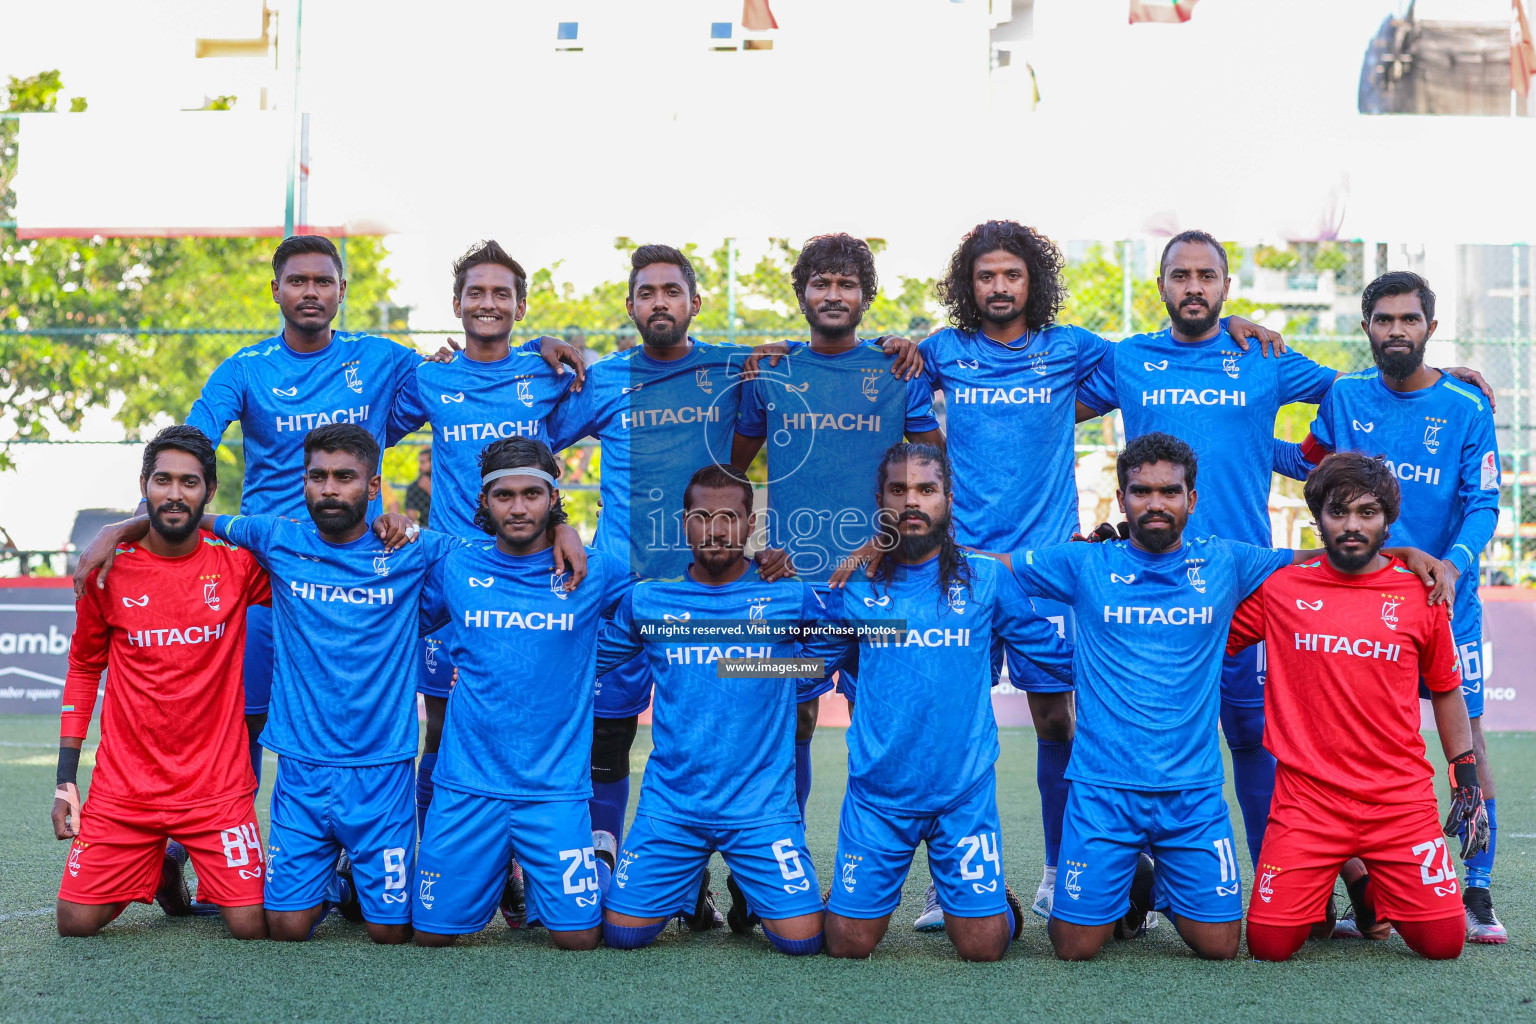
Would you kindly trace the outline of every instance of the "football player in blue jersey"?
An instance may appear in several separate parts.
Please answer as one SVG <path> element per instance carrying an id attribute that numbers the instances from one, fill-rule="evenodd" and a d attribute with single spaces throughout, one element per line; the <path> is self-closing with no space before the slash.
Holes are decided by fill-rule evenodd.
<path id="1" fill-rule="evenodd" d="M 1482 608 L 1478 593 L 1478 561 L 1497 524 L 1501 470 L 1492 406 L 1477 390 L 1423 363 L 1425 348 L 1436 328 L 1434 293 L 1422 276 L 1396 270 L 1371 281 L 1362 294 L 1362 327 L 1369 338 L 1375 368 L 1342 377 L 1322 400 L 1308 438 L 1300 445 L 1277 442 L 1276 467 L 1301 480 L 1331 451 L 1348 450 L 1384 454 L 1403 490 L 1402 512 L 1393 529 L 1395 539 L 1443 557 L 1449 577 L 1458 584 L 1452 621 L 1481 785 L 1491 832 L 1486 850 L 1468 859 L 1463 897 L 1468 941 L 1496 944 L 1507 941 L 1507 932 L 1493 909 L 1490 888 L 1497 832 L 1494 778 L 1488 766 L 1482 725 L 1485 673 Z M 1336 927 L 1336 934 L 1371 934 L 1373 922 L 1365 919 L 1367 875 L 1363 864 L 1353 861 L 1344 872 L 1354 908 Z M 1385 921 L 1375 925 L 1385 937 Z"/>
<path id="2" fill-rule="evenodd" d="M 650 944 L 674 916 L 685 916 L 696 930 L 713 925 L 707 861 L 718 850 L 729 868 L 730 926 L 740 935 L 759 922 L 772 945 L 790 955 L 814 954 L 822 950 L 823 904 L 795 799 L 793 750 L 800 679 L 767 675 L 753 663 L 802 656 L 823 658 L 823 673 L 835 668 L 844 646 L 795 636 L 793 629 L 820 624 L 824 607 L 813 586 L 796 579 L 767 583 L 743 553 L 753 528 L 753 489 L 743 473 L 728 466 L 708 465 L 695 472 L 684 490 L 685 528 L 693 559 L 678 578 L 638 582 L 600 635 L 598 669 L 642 656 L 655 678 L 653 742 L 634 824 L 626 836 L 604 909 L 604 937 L 609 947 L 634 948 Z"/>
<path id="3" fill-rule="evenodd" d="M 488 441 L 517 436 L 548 442 L 547 418 L 570 386 L 579 387 L 585 374 L 573 378 L 550 367 L 538 353 L 511 347 L 511 332 L 526 313 L 528 283 L 525 271 L 495 240 L 478 243 L 454 263 L 453 309 L 463 325 L 465 346 L 449 363 L 421 362 L 395 397 L 389 425 L 391 442 L 431 423 L 434 449 L 434 529 L 469 540 L 484 537 L 475 523 L 481 490 L 478 462 Z M 417 773 L 416 802 L 419 829 L 424 826 L 454 665 L 442 650 L 440 637 L 423 639 L 420 688 L 426 713 L 423 748 Z M 553 552 L 558 568 L 584 561 L 576 538 L 571 552 Z M 579 579 L 585 565 L 572 565 L 574 579 Z"/>
<path id="4" fill-rule="evenodd" d="M 1058 958 L 1091 959 L 1111 936 L 1139 934 L 1151 908 L 1168 914 L 1187 945 L 1204 959 L 1231 959 L 1238 952 L 1243 904 L 1218 740 L 1219 682 L 1228 626 L 1234 609 L 1274 571 L 1319 554 L 1278 550 L 1215 537 L 1185 537 L 1186 524 L 1197 505 L 1197 455 L 1187 443 L 1169 434 L 1154 431 L 1130 442 L 1117 458 L 1118 500 L 1128 525 L 1128 539 L 1089 544 L 1071 543 L 1015 552 L 1006 558 L 1025 591 L 1069 603 L 1080 613 L 1074 664 L 1081 718 L 1068 775 L 1071 785 L 1064 820 L 1062 863 L 1049 931 Z M 1437 561 L 1410 549 L 1395 549 L 1422 578 L 1434 577 Z"/>
<path id="5" fill-rule="evenodd" d="M 631 586 L 628 563 L 611 555 L 591 551 L 587 580 L 571 592 L 552 556 L 550 536 L 565 516 L 557 483 L 560 467 L 543 442 L 516 436 L 495 441 L 484 450 L 479 467 L 482 483 L 475 521 L 495 542 L 460 548 L 434 568 L 423 601 L 422 622 L 446 639 L 447 653 L 458 673 L 444 728 L 436 787 L 419 850 L 412 917 L 416 944 L 441 947 L 484 927 L 494 915 L 513 853 L 522 862 L 530 913 L 548 929 L 555 947 L 590 950 L 601 940 L 601 894 L 614 865 L 615 837 L 592 831 L 589 817 L 591 720 L 597 632 L 603 615 Z"/>
<path id="6" fill-rule="evenodd" d="M 920 356 L 912 369 L 915 378 L 903 381 L 898 361 L 907 349 L 860 339 L 855 331 L 879 290 L 873 255 L 866 242 L 843 233 L 808 239 L 798 255 L 791 274 L 793 288 L 810 332 L 810 343 L 790 343 L 787 358 L 774 358 L 744 385 L 731 462 L 744 471 L 766 445 L 767 453 L 769 545 L 787 550 L 798 577 L 824 585 L 837 564 L 874 531 L 874 517 L 868 502 L 868 479 L 885 451 L 904 437 L 943 448 L 943 436 L 932 410 L 931 390 L 920 376 Z M 801 694 L 796 740 L 796 794 L 803 821 L 812 778 L 810 745 L 815 730 L 822 686 Z M 845 669 L 838 677 L 838 687 L 851 701 L 856 689 L 852 673 Z"/>
<path id="7" fill-rule="evenodd" d="M 283 240 L 273 251 L 271 293 L 285 324 L 280 334 L 240 349 L 214 370 L 186 419 L 217 444 L 231 422 L 240 421 L 245 471 L 240 510 L 247 515 L 279 515 L 301 520 L 307 517 L 302 487 L 303 440 L 311 429 L 335 422 L 359 425 L 385 446 L 393 398 L 423 360 L 415 349 L 365 333 L 333 331 L 332 324 L 346 293 L 345 272 L 335 245 L 322 235 L 296 235 Z M 272 610 L 262 607 L 248 617 L 244 675 L 253 770 L 260 781 L 262 750 L 258 741 L 268 709 L 273 667 Z M 76 574 L 77 590 L 91 569 L 101 567 L 98 580 L 106 579 L 119 538 L 104 529 L 82 555 Z M 552 343 L 542 350 L 546 361 L 570 360 L 573 354 Z M 376 497 L 369 507 L 370 517 L 383 510 Z M 453 354 L 446 350 L 431 358 L 446 359 Z"/>
<path id="8" fill-rule="evenodd" d="M 1241 351 L 1220 316 L 1230 286 L 1226 250 L 1212 235 L 1191 229 L 1171 238 L 1161 256 L 1158 287 L 1170 319 L 1169 329 L 1130 337 L 1115 346 L 1077 391 L 1079 420 L 1120 408 L 1127 439 L 1160 430 L 1187 439 L 1204 463 L 1206 483 L 1198 511 L 1191 512 L 1190 536 L 1216 535 L 1268 548 L 1273 537 L 1268 509 L 1275 416 L 1285 403 L 1321 401 L 1341 373 L 1291 351 L 1266 359 Z M 1226 658 L 1222 679 L 1222 729 L 1232 753 L 1234 783 L 1252 862 L 1256 865 L 1274 787 L 1275 758 L 1263 747 L 1263 645 L 1256 645 L 1242 654 Z M 1470 380 L 1481 381 L 1471 370 L 1462 371 Z"/>
<path id="9" fill-rule="evenodd" d="M 1022 924 L 1022 908 L 1004 881 L 995 770 L 999 747 L 990 694 L 993 641 L 1001 637 L 1046 673 L 1071 684 L 1071 646 L 1035 610 L 1004 566 L 988 556 L 966 553 L 957 546 L 951 516 L 955 496 L 943 451 L 931 445 L 904 443 L 889 448 L 878 465 L 876 498 L 889 553 L 872 579 L 860 576 L 830 592 L 828 619 L 860 629 L 858 703 L 848 734 L 848 785 L 839 825 L 837 872 L 827 907 L 827 949 L 835 957 L 868 958 L 887 930 L 918 844 L 925 844 L 947 932 L 961 958 L 986 962 L 1001 958 Z"/>
<path id="10" fill-rule="evenodd" d="M 1083 328 L 1058 323 L 1056 317 L 1067 293 L 1060 277 L 1064 259 L 1052 241 L 1033 229 L 1010 221 L 988 221 L 969 231 L 954 254 L 938 289 L 952 324 L 920 343 L 930 387 L 945 394 L 947 449 L 957 481 L 954 515 L 958 541 L 983 550 L 999 551 L 1068 541 L 1080 528 L 1075 473 L 1073 392 L 1112 347 L 1106 340 Z M 1026 692 L 1037 737 L 1037 772 L 1045 845 L 1045 866 L 1032 908 L 1040 917 L 1049 917 L 1066 795 L 1064 772 L 1071 754 L 1074 714 L 1070 688 L 1021 657 L 1008 658 L 1009 683 Z M 1013 449 L 1026 438 L 1043 454 L 1031 469 L 1032 487 L 1020 487 L 999 454 Z M 1040 599 L 1035 605 L 1069 641 L 1074 630 L 1071 609 Z M 1240 338 L 1256 337 L 1266 349 L 1280 344 L 1279 336 L 1235 317 L 1231 328 Z M 916 926 L 941 927 L 942 911 L 931 898 Z M 994 655 L 994 680 L 999 678 L 1004 653 L 1001 645 Z"/>
<path id="11" fill-rule="evenodd" d="M 752 348 L 729 344 L 700 344 L 687 331 L 701 304 L 694 267 L 686 254 L 668 245 L 643 245 L 633 253 L 626 306 L 644 344 L 605 357 L 589 367 L 586 385 L 560 403 L 548 422 L 553 448 L 557 451 L 588 435 L 600 441 L 600 490 L 602 507 L 593 546 L 627 560 L 637 577 L 674 577 L 689 563 L 689 549 L 681 529 L 682 495 L 696 466 L 729 460 L 741 393 L 738 371 Z M 629 755 L 640 714 L 650 702 L 651 681 L 643 659 L 637 657 L 598 678 L 592 756 L 593 798 L 591 811 L 594 827 L 622 837 L 629 792 Z M 758 554 L 766 575 L 787 575 L 787 558 L 779 551 Z"/>

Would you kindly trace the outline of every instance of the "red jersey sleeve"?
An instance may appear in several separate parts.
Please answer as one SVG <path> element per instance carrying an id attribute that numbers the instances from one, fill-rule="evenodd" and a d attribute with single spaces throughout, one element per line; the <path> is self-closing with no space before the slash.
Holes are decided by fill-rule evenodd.
<path id="1" fill-rule="evenodd" d="M 110 628 L 102 613 L 100 604 L 106 592 L 96 586 L 97 573 L 93 571 L 87 578 L 85 590 L 76 605 L 77 618 L 68 658 L 68 669 L 64 686 L 60 737 L 86 738 L 92 718 L 101 676 L 108 663 Z"/>
<path id="2" fill-rule="evenodd" d="M 247 579 L 245 601 L 246 605 L 256 605 L 271 606 L 271 593 L 270 576 L 250 552 L 242 549 L 241 552 L 247 565 Z"/>
<path id="3" fill-rule="evenodd" d="M 1262 641 L 1266 624 L 1265 595 L 1270 586 L 1266 582 L 1244 600 L 1235 611 L 1230 625 L 1226 650 L 1227 654 L 1234 655 Z"/>
<path id="4" fill-rule="evenodd" d="M 1420 674 L 1423 682 L 1432 692 L 1447 692 L 1458 688 L 1461 682 L 1459 660 L 1453 637 L 1447 606 L 1428 606 L 1428 627 L 1420 651 Z"/>

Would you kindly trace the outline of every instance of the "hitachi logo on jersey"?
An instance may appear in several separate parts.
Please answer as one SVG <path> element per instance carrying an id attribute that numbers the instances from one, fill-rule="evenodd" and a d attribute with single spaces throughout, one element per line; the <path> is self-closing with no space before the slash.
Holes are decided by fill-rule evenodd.
<path id="1" fill-rule="evenodd" d="M 712 664 L 721 659 L 741 659 L 745 658 L 768 659 L 774 656 L 772 645 L 761 645 L 751 646 L 733 645 L 724 647 L 707 645 L 689 646 L 673 646 L 669 645 L 666 650 L 667 664 L 688 665 L 705 665 Z"/>
<path id="2" fill-rule="evenodd" d="M 1386 465 L 1391 472 L 1404 482 L 1423 482 L 1433 486 L 1438 485 L 1440 481 L 1441 471 L 1440 467 L 1425 467 L 1404 463 L 1397 463 L 1387 460 Z"/>
<path id="3" fill-rule="evenodd" d="M 649 427 L 682 424 L 719 422 L 720 412 L 718 406 L 704 407 L 685 407 L 677 409 L 663 409 L 635 410 L 620 414 L 621 426 L 626 429 L 637 427 Z"/>
<path id="4" fill-rule="evenodd" d="M 837 414 L 825 414 L 810 412 L 783 415 L 783 430 L 830 430 L 879 432 L 881 428 L 881 417 L 877 415 L 861 415 L 849 413 Z"/>
<path id="5" fill-rule="evenodd" d="M 336 601 L 352 604 L 376 604 L 389 605 L 393 604 L 394 596 L 393 588 L 379 588 L 345 587 L 322 584 L 290 581 L 290 589 L 293 596 L 306 600 L 323 602 Z"/>
<path id="6" fill-rule="evenodd" d="M 540 420 L 530 421 L 502 421 L 498 423 L 490 422 L 446 425 L 439 428 L 439 438 L 442 443 L 469 441 L 478 442 L 494 439 L 520 436 L 524 437 L 537 438 L 539 433 Z"/>
<path id="7" fill-rule="evenodd" d="M 1381 659 L 1397 662 L 1401 651 L 1401 646 L 1396 644 L 1383 644 L 1362 638 L 1352 639 L 1344 636 L 1315 633 L 1295 633 L 1295 649 L 1328 654 L 1346 654 L 1361 658 Z"/>
<path id="8" fill-rule="evenodd" d="M 1173 405 L 1192 404 L 1210 406 L 1227 406 L 1246 407 L 1246 391 L 1238 390 L 1229 391 L 1217 389 L 1169 388 L 1161 388 L 1143 392 L 1142 399 L 1143 406 L 1156 405 Z"/>
<path id="9" fill-rule="evenodd" d="M 1104 606 L 1104 622 L 1109 623 L 1145 625 L 1210 625 L 1213 621 L 1213 610 L 1212 606 L 1198 607 L 1180 607 L 1164 608 L 1153 606 Z"/>
<path id="10" fill-rule="evenodd" d="M 355 424 L 367 422 L 370 406 L 366 404 L 360 407 L 335 409 L 328 412 L 301 413 L 290 416 L 275 416 L 275 429 L 279 432 L 301 431 L 306 433 L 318 427 L 335 423 L 348 423 Z"/>
<path id="11" fill-rule="evenodd" d="M 954 629 L 931 628 L 924 630 L 908 629 L 904 635 L 872 637 L 866 641 L 870 647 L 969 647 L 971 642 L 971 632 L 970 628 Z"/>
<path id="12" fill-rule="evenodd" d="M 534 611 L 526 612 L 495 610 L 465 610 L 464 615 L 464 627 L 470 628 L 553 630 L 574 630 L 574 613 L 554 614 Z"/>
<path id="13" fill-rule="evenodd" d="M 163 647 L 178 644 L 199 644 L 213 641 L 222 637 L 225 628 L 223 622 L 210 626 L 191 626 L 183 628 L 151 629 L 126 632 L 130 646 L 149 647 Z"/>
<path id="14" fill-rule="evenodd" d="M 955 387 L 953 401 L 962 404 L 1051 404 L 1052 387 L 1035 388 L 1018 386 L 1006 388 L 996 387 L 976 386 L 972 387 Z"/>

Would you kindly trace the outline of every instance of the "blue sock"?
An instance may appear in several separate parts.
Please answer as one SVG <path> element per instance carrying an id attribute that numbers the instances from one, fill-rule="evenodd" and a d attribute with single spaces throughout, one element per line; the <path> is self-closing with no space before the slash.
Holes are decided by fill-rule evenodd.
<path id="1" fill-rule="evenodd" d="M 335 893 L 334 903 L 338 904 L 351 902 L 356 896 L 352 882 L 338 875 L 335 879 L 333 889 Z"/>
<path id="2" fill-rule="evenodd" d="M 1012 938 L 1017 930 L 1017 919 L 1015 913 L 1010 905 L 1005 904 L 1005 915 L 1008 928 L 1009 944 L 1011 944 Z"/>
<path id="3" fill-rule="evenodd" d="M 605 898 L 611 884 L 613 872 L 604 858 L 596 857 L 599 893 Z"/>
<path id="4" fill-rule="evenodd" d="M 806 806 L 812 783 L 811 739 L 795 741 L 795 780 L 796 796 L 802 827 L 804 827 Z"/>
<path id="5" fill-rule="evenodd" d="M 424 834 L 425 819 L 434 791 L 433 774 L 438 756 L 436 752 L 422 754 L 419 761 L 416 778 L 416 816 L 418 828 L 418 836 Z"/>
<path id="6" fill-rule="evenodd" d="M 1070 787 L 1064 775 L 1071 756 L 1072 742 L 1037 740 L 1037 784 L 1041 797 L 1046 867 L 1057 865 L 1061 842 L 1064 810 Z"/>
<path id="7" fill-rule="evenodd" d="M 1252 864 L 1256 870 L 1274 791 L 1276 760 L 1262 745 L 1264 715 L 1262 706 L 1249 707 L 1223 703 L 1221 707 L 1221 723 L 1232 757 L 1234 787 L 1242 816 Z"/>
<path id="8" fill-rule="evenodd" d="M 264 750 L 261 745 L 257 734 L 249 737 L 249 749 L 252 766 L 259 791 L 262 775 L 262 770 L 264 755 Z"/>
<path id="9" fill-rule="evenodd" d="M 630 784 L 628 776 L 616 782 L 593 782 L 593 796 L 589 802 L 592 829 L 611 832 L 622 847 L 625 817 L 629 800 Z"/>
<path id="10" fill-rule="evenodd" d="M 815 955 L 822 951 L 824 942 L 824 933 L 818 933 L 810 939 L 792 940 L 781 937 L 770 930 L 765 925 L 763 929 L 765 935 L 774 947 L 786 955 L 795 956 Z"/>
<path id="11" fill-rule="evenodd" d="M 649 945 L 665 929 L 667 921 L 663 921 L 650 926 L 630 927 L 615 925 L 604 920 L 603 933 L 605 944 L 611 948 L 622 949 L 634 949 Z"/>
<path id="12" fill-rule="evenodd" d="M 1485 851 L 1465 861 L 1466 868 L 1465 885 L 1469 888 L 1479 887 L 1488 889 L 1491 884 L 1491 874 L 1495 858 L 1497 835 L 1496 798 L 1485 800 L 1490 832 L 1489 843 Z"/>
<path id="13" fill-rule="evenodd" d="M 328 900 L 321 903 L 321 911 L 306 936 L 306 941 L 312 938 L 320 925 L 324 922 L 331 912 L 334 906 L 332 902 Z"/>

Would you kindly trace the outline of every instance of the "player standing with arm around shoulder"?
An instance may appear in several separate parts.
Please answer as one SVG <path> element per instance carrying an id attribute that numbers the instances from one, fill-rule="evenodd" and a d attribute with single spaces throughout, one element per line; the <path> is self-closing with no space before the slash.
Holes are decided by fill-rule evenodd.
<path id="1" fill-rule="evenodd" d="M 836 878 L 827 907 L 827 950 L 832 957 L 869 958 L 886 932 L 918 844 L 925 844 L 946 932 L 963 960 L 1000 960 L 1022 925 L 1022 907 L 1004 881 L 996 790 L 997 728 L 990 697 L 993 641 L 1005 641 L 1054 678 L 1071 685 L 1071 649 L 1049 622 L 1038 616 L 1003 565 L 990 557 L 965 553 L 956 544 L 951 516 L 955 490 L 943 452 L 931 445 L 904 443 L 889 448 L 876 470 L 877 499 L 889 551 L 873 580 L 859 574 L 831 594 L 827 614 L 832 623 L 861 627 L 858 709 L 848 733 L 848 789 L 840 815 Z M 883 624 L 895 632 L 884 636 L 869 633 Z"/>
<path id="2" fill-rule="evenodd" d="M 271 600 L 267 575 L 250 554 L 198 530 L 204 508 L 216 490 L 216 459 L 211 441 L 196 427 L 174 426 L 161 431 L 145 449 L 141 486 L 150 528 L 141 542 L 123 547 L 108 586 L 96 587 L 94 577 L 77 600 L 78 623 L 72 641 L 65 690 L 53 823 L 57 839 L 72 841 L 57 904 L 57 926 L 60 936 L 94 935 L 135 900 L 147 902 L 159 887 L 166 910 L 185 913 L 188 896 L 180 873 L 188 853 L 198 872 L 200 897 L 218 906 L 234 938 L 266 938 L 262 901 L 264 859 L 253 799 L 256 788 L 242 715 L 241 671 L 247 606 Z M 81 746 L 89 727 L 102 669 L 108 670 L 101 734 L 88 802 L 81 808 L 76 778 Z"/>
<path id="3" fill-rule="evenodd" d="M 461 548 L 434 567 L 423 602 L 423 625 L 438 629 L 458 674 L 445 721 L 435 789 L 418 856 L 412 919 L 416 945 L 443 946 L 482 928 L 493 918 L 507 878 L 506 865 L 514 854 L 523 866 L 530 920 L 537 917 L 559 949 L 595 949 L 601 938 L 601 896 L 615 859 L 613 836 L 593 833 L 587 803 L 591 795 L 589 758 L 594 697 L 591 683 L 601 616 L 631 587 L 628 564 L 613 556 L 590 551 L 588 577 L 581 587 L 567 592 L 551 551 L 553 530 L 565 517 L 556 479 L 560 467 L 543 442 L 521 436 L 494 441 L 480 458 L 481 493 L 475 521 L 495 542 Z"/>
<path id="4" fill-rule="evenodd" d="M 1461 666 L 1461 692 L 1466 701 L 1491 835 L 1487 849 L 1468 860 L 1464 896 L 1469 941 L 1498 944 L 1507 941 L 1507 932 L 1494 911 L 1490 889 L 1497 839 L 1496 792 L 1482 731 L 1485 685 L 1482 606 L 1478 593 L 1479 556 L 1491 538 L 1497 522 L 1501 470 L 1492 405 L 1477 389 L 1423 363 L 1425 348 L 1435 329 L 1435 296 L 1423 277 L 1397 270 L 1375 279 L 1362 294 L 1362 326 L 1370 341 L 1375 368 L 1341 377 L 1321 404 L 1308 438 L 1300 445 L 1278 443 L 1277 469 L 1300 480 L 1330 452 L 1349 450 L 1384 456 L 1403 493 L 1402 512 L 1392 531 L 1397 539 L 1443 558 L 1447 573 L 1458 584 L 1452 625 Z"/>
<path id="5" fill-rule="evenodd" d="M 1412 949 L 1431 960 L 1459 957 L 1466 934 L 1457 878 L 1438 817 L 1431 766 L 1425 761 L 1418 700 L 1420 680 L 1430 691 L 1440 742 L 1452 769 L 1453 797 L 1444 835 L 1462 834 L 1461 855 L 1468 860 L 1488 844 L 1488 829 L 1450 623 L 1444 609 L 1428 604 L 1410 570 L 1380 551 L 1399 510 L 1400 492 L 1394 473 L 1382 460 L 1351 452 L 1328 455 L 1307 480 L 1305 492 L 1327 555 L 1275 574 L 1241 605 L 1232 621 L 1228 650 L 1268 640 L 1271 654 L 1266 692 L 1265 744 L 1278 758 L 1276 790 L 1248 914 L 1249 951 L 1260 960 L 1286 960 L 1301 947 L 1332 893 L 1334 879 L 1347 859 L 1359 856 L 1370 870 L 1369 909 L 1394 925 Z"/>

